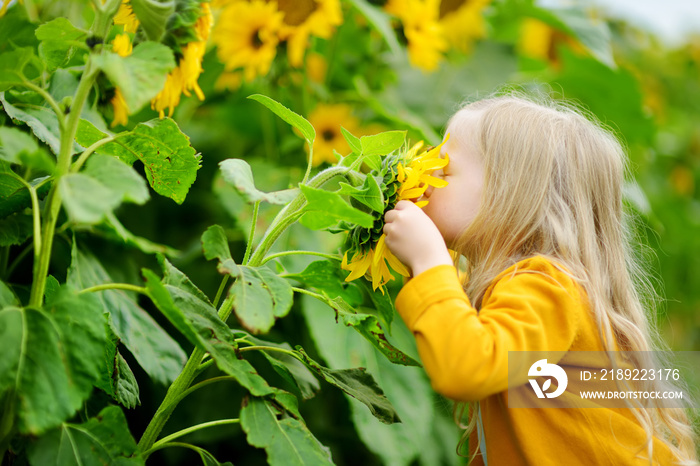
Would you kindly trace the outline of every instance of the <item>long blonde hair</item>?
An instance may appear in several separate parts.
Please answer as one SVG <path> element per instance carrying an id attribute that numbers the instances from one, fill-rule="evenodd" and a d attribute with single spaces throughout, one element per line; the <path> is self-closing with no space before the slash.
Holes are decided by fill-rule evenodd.
<path id="1" fill-rule="evenodd" d="M 649 351 L 665 349 L 655 328 L 657 295 L 642 262 L 632 224 L 623 202 L 623 185 L 627 170 L 625 152 L 618 140 L 594 118 L 569 104 L 541 97 L 536 100 L 512 93 L 489 98 L 466 105 L 453 116 L 449 124 L 452 135 L 462 141 L 472 137 L 484 164 L 485 180 L 479 213 L 451 247 L 466 258 L 469 279 L 464 288 L 477 310 L 487 288 L 497 275 L 520 260 L 537 255 L 548 257 L 585 289 L 603 343 L 607 351 L 629 351 L 636 367 L 648 367 L 658 355 Z M 627 404 L 646 433 L 646 448 L 650 464 L 653 457 L 653 436 L 667 444 L 682 464 L 698 465 L 694 441 L 695 434 L 684 409 L 659 406 L 649 409 Z M 455 408 L 456 419 L 466 408 L 471 416 L 459 446 L 458 452 L 475 427 L 478 406 L 459 404 Z M 476 112 L 476 126 L 469 128 L 459 124 L 466 112 Z"/>

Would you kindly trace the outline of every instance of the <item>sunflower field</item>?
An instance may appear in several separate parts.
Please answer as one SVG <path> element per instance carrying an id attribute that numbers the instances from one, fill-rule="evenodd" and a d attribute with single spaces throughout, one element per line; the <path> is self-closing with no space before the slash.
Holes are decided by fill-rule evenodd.
<path id="1" fill-rule="evenodd" d="M 5 465 L 139 464 L 404 465 L 464 464 L 455 449 L 461 433 L 452 417 L 452 403 L 433 392 L 419 361 L 413 339 L 392 305 L 406 269 L 383 245 L 382 214 L 400 199 L 414 199 L 441 182 L 430 174 L 447 162 L 437 156 L 447 118 L 465 101 L 511 87 L 572 99 L 596 115 L 624 141 L 632 163 L 625 200 L 640 216 L 639 236 L 647 242 L 665 304 L 658 320 L 663 337 L 674 350 L 700 350 L 700 99 L 700 36 L 671 48 L 652 35 L 590 7 L 545 8 L 530 0 L 0 0 L 0 464 Z"/>

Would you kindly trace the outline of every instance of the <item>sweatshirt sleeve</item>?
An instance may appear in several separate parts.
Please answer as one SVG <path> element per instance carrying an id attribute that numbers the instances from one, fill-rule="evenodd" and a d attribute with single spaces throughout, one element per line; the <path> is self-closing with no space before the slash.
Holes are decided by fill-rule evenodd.
<path id="1" fill-rule="evenodd" d="M 416 338 L 419 354 L 435 390 L 449 398 L 460 401 L 479 400 L 508 388 L 508 351 L 567 351 L 576 337 L 584 308 L 577 286 L 572 279 L 541 257 L 519 262 L 517 269 L 510 269 L 498 276 L 484 296 L 481 310 L 477 313 L 463 290 L 454 267 L 443 265 L 429 269 L 411 280 L 404 286 L 396 300 L 396 308 Z"/>

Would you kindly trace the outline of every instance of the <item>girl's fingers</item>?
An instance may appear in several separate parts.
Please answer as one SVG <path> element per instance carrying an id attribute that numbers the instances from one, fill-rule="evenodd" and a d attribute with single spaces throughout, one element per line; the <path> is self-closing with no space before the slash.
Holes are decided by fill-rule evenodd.
<path id="1" fill-rule="evenodd" d="M 396 220 L 397 216 L 398 216 L 397 212 L 394 211 L 396 210 L 391 210 L 387 212 L 384 217 L 385 223 L 390 223 Z"/>

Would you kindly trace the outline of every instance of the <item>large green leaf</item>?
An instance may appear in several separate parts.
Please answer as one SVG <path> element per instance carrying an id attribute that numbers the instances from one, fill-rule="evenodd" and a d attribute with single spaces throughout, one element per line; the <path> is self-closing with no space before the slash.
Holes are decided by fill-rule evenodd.
<path id="1" fill-rule="evenodd" d="M 385 207 L 383 194 L 377 181 L 373 176 L 367 174 L 362 186 L 353 186 L 346 183 L 340 183 L 340 190 L 337 191 L 338 194 L 347 195 L 370 208 L 373 211 L 383 215 Z"/>
<path id="2" fill-rule="evenodd" d="M 166 25 L 169 18 L 175 11 L 175 0 L 131 0 L 130 3 L 134 12 L 149 39 L 155 41 L 160 41 L 165 32 Z"/>
<path id="3" fill-rule="evenodd" d="M 578 39 L 591 53 L 597 60 L 611 68 L 617 68 L 612 51 L 611 36 L 608 23 L 596 18 L 592 18 L 586 10 L 580 7 L 560 8 L 550 8 L 546 9 L 528 5 L 521 5 L 522 15 L 536 18 Z"/>
<path id="4" fill-rule="evenodd" d="M 357 331 L 364 337 L 392 362 L 396 364 L 410 366 L 420 366 L 420 364 L 414 359 L 392 345 L 388 340 L 376 317 L 369 314 L 359 314 L 340 297 L 336 297 L 328 302 L 338 314 L 344 324 L 353 328 Z"/>
<path id="5" fill-rule="evenodd" d="M 436 397 L 425 374 L 420 368 L 400 366 L 392 363 L 357 333 L 351 332 L 336 323 L 329 308 L 318 300 L 304 295 L 302 309 L 311 335 L 321 356 L 332 370 L 338 370 L 359 365 L 365 367 L 382 389 L 401 419 L 401 423 L 389 425 L 378 422 L 368 409 L 354 398 L 348 396 L 352 419 L 358 435 L 368 448 L 382 459 L 383 464 L 405 465 L 418 464 L 431 465 L 435 464 L 460 465 L 460 458 L 453 452 L 459 438 L 459 431 L 450 419 L 451 403 Z M 393 334 L 398 344 L 416 353 L 414 338 L 402 322 L 397 322 Z M 444 437 L 435 439 L 436 425 L 440 425 L 439 434 Z"/>
<path id="6" fill-rule="evenodd" d="M 13 104 L 8 101 L 4 92 L 0 92 L 0 100 L 5 111 L 12 119 L 21 121 L 29 126 L 38 139 L 46 143 L 57 156 L 60 151 L 60 130 L 58 120 L 56 115 L 50 108 L 46 107 L 29 106 L 20 102 Z"/>
<path id="7" fill-rule="evenodd" d="M 51 303 L 44 309 L 9 307 L 0 311 L 0 339 L 3 343 L 3 356 L 0 360 L 0 393 L 14 397 L 13 409 L 17 427 L 21 433 L 36 435 L 59 424 L 75 413 L 89 394 L 93 385 L 100 378 L 101 360 L 94 355 L 101 355 L 106 342 L 106 325 L 99 303 L 90 296 L 73 294 L 66 289 L 62 289 Z"/>
<path id="8" fill-rule="evenodd" d="M 363 136 L 360 138 L 363 156 L 373 156 L 371 155 L 383 156 L 389 154 L 404 145 L 406 138 L 406 131 L 390 131 L 368 136 Z"/>
<path id="9" fill-rule="evenodd" d="M 89 176 L 103 184 L 111 193 L 112 197 L 120 202 L 130 202 L 142 205 L 149 199 L 149 193 L 145 180 L 130 166 L 115 157 L 101 154 L 93 154 L 88 161 L 85 169 L 82 173 Z"/>
<path id="10" fill-rule="evenodd" d="M 66 65 L 72 56 L 76 48 L 76 42 L 86 39 L 87 33 L 77 28 L 66 18 L 60 17 L 41 25 L 36 30 L 35 35 L 41 42 L 39 46 L 39 55 L 50 70 Z"/>
<path id="11" fill-rule="evenodd" d="M 28 134 L 14 127 L 3 127 L 0 127 L 0 159 L 13 164 L 20 164 L 27 168 L 34 169 L 46 173 L 52 173 L 55 165 L 54 161 L 49 156 L 45 150 L 39 146 L 35 140 Z"/>
<path id="12" fill-rule="evenodd" d="M 131 434 L 125 417 L 121 409 L 115 406 L 110 406 L 105 408 L 95 417 L 81 424 L 64 423 L 57 429 L 48 433 L 29 446 L 28 457 L 31 466 L 100 466 L 104 465 L 119 466 L 134 466 L 146 464 L 137 451 L 136 443 Z"/>
<path id="13" fill-rule="evenodd" d="M 328 228 L 342 221 L 360 225 L 366 228 L 370 228 L 374 222 L 373 216 L 354 208 L 345 201 L 340 194 L 335 193 L 324 190 L 301 185 L 301 189 L 307 200 L 307 204 L 303 209 L 304 213 L 299 222 L 308 228 L 316 230 Z"/>
<path id="14" fill-rule="evenodd" d="M 311 399 L 320 388 L 319 382 L 310 370 L 297 358 L 279 351 L 269 351 L 261 350 L 260 352 L 270 363 L 275 371 L 285 380 L 291 385 L 297 387 L 303 399 Z M 243 332 L 236 332 L 245 337 L 246 340 L 254 345 L 278 348 L 289 351 L 293 351 L 292 347 L 287 343 L 276 343 L 259 339 Z"/>
<path id="15" fill-rule="evenodd" d="M 130 165 L 139 159 L 143 164 L 149 184 L 155 191 L 164 196 L 169 197 L 181 205 L 195 180 L 197 171 L 200 167 L 201 156 L 191 146 L 188 136 L 181 132 L 178 126 L 171 118 L 155 119 L 136 125 L 133 130 L 116 135 L 116 140 L 101 147 L 97 152 L 115 156 Z M 108 136 L 86 120 L 81 120 L 75 140 L 81 145 L 87 147 Z"/>
<path id="16" fill-rule="evenodd" d="M 287 274 L 285 277 L 296 280 L 320 291 L 331 299 L 341 296 L 348 303 L 352 305 L 360 304 L 362 301 L 362 293 L 355 282 L 348 283 L 344 281 L 347 272 L 342 270 L 339 261 L 320 260 L 312 262 L 301 272 L 294 274 Z"/>
<path id="17" fill-rule="evenodd" d="M 286 122 L 301 132 L 303 136 L 306 140 L 309 146 L 313 146 L 316 135 L 314 127 L 306 119 L 272 99 L 264 95 L 258 94 L 247 97 L 250 99 L 257 101 L 269 109 Z"/>
<path id="18" fill-rule="evenodd" d="M 92 294 L 99 300 L 102 310 L 109 313 L 109 323 L 112 330 L 131 353 L 142 368 L 153 380 L 163 384 L 171 383 L 179 374 L 186 360 L 186 355 L 180 346 L 137 302 L 135 296 L 122 290 L 106 290 Z M 112 282 L 113 280 L 96 257 L 89 252 L 79 250 L 74 240 L 72 251 L 72 259 L 66 281 L 77 290 Z M 121 369 L 117 362 L 112 362 L 115 369 Z"/>
<path id="19" fill-rule="evenodd" d="M 5 307 L 16 306 L 20 306 L 21 304 L 17 297 L 7 284 L 0 280 L 0 309 Z"/>
<path id="20" fill-rule="evenodd" d="M 400 53 L 401 48 L 391 23 L 391 19 L 389 15 L 377 6 L 371 4 L 365 0 L 350 0 L 350 2 L 357 10 L 361 14 L 366 18 L 368 22 L 381 36 L 394 54 Z"/>
<path id="21" fill-rule="evenodd" d="M 552 79 L 552 84 L 566 90 L 567 98 L 574 98 L 586 105 L 604 123 L 610 125 L 621 133 L 628 144 L 637 144 L 650 145 L 654 134 L 654 122 L 645 111 L 640 83 L 630 71 L 624 68 L 612 69 L 593 58 L 580 56 L 568 50 L 562 49 L 562 72 Z"/>
<path id="22" fill-rule="evenodd" d="M 253 203 L 259 201 L 264 201 L 272 204 L 285 205 L 295 198 L 300 192 L 297 188 L 267 193 L 259 190 L 255 187 L 253 175 L 250 166 L 246 161 L 239 159 L 227 159 L 219 163 L 223 178 L 226 182 L 231 184 L 242 197 L 248 202 Z"/>
<path id="23" fill-rule="evenodd" d="M 176 66 L 172 51 L 167 46 L 154 42 L 143 42 L 134 48 L 132 54 L 126 57 L 122 57 L 115 53 L 107 51 L 93 57 L 94 63 L 108 76 L 112 83 L 120 89 L 130 113 L 135 113 L 148 103 L 163 89 L 168 72 Z"/>
<path id="24" fill-rule="evenodd" d="M 339 388 L 348 395 L 356 399 L 368 407 L 372 415 L 385 424 L 390 424 L 402 422 L 399 417 L 394 408 L 384 394 L 382 390 L 377 384 L 371 374 L 368 373 L 365 368 L 360 368 L 336 370 L 332 370 L 321 365 L 311 359 L 300 346 L 298 348 L 307 365 L 313 369 L 329 383 Z"/>
<path id="25" fill-rule="evenodd" d="M 263 378 L 259 375 L 248 361 L 238 358 L 237 347 L 234 336 L 230 328 L 220 319 L 212 306 L 186 290 L 167 284 L 162 283 L 154 273 L 144 268 L 143 272 L 149 295 L 158 308 L 173 325 L 193 344 L 203 350 L 209 352 L 219 368 L 224 372 L 236 378 L 241 385 L 257 396 L 263 396 L 272 393 L 272 389 Z"/>
<path id="26" fill-rule="evenodd" d="M 103 370 L 101 379 L 96 383 L 96 387 L 100 388 L 108 394 L 116 401 L 127 408 L 133 408 L 140 404 L 139 389 L 138 384 L 132 371 L 127 362 L 120 353 L 117 347 L 120 340 L 113 333 L 105 349 L 104 354 L 104 360 L 105 366 Z"/>
<path id="27" fill-rule="evenodd" d="M 20 83 L 24 80 L 23 70 L 32 59 L 33 55 L 33 50 L 27 46 L 22 48 L 18 48 L 12 51 L 0 54 L 0 91 L 5 91 L 15 84 Z"/>
<path id="28" fill-rule="evenodd" d="M 256 447 L 266 449 L 268 465 L 275 466 L 320 465 L 333 464 L 329 450 L 320 443 L 307 428 L 303 422 L 288 415 L 273 403 L 264 399 L 252 397 L 246 399 L 240 413 L 241 425 L 246 434 L 248 443 Z"/>
<path id="29" fill-rule="evenodd" d="M 116 198 L 112 195 L 112 191 L 100 182 L 92 177 L 81 173 L 71 173 L 62 177 L 59 182 L 59 191 L 63 200 L 63 204 L 70 218 L 74 221 L 78 223 L 92 224 L 100 222 L 105 216 L 120 204 L 120 200 Z"/>
<path id="30" fill-rule="evenodd" d="M 224 231 L 222 227 L 216 225 L 209 228 L 202 236 L 202 241 L 205 257 L 209 260 L 216 258 L 220 261 L 218 268 L 220 272 L 234 276 L 236 280 L 229 290 L 229 294 L 234 296 L 234 308 L 236 315 L 244 327 L 255 334 L 266 333 L 271 329 L 277 319 L 286 316 L 291 308 L 293 301 L 293 292 L 288 282 L 280 277 L 267 267 L 238 266 L 231 257 Z"/>

